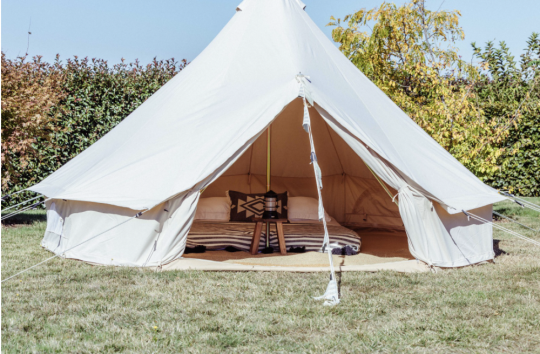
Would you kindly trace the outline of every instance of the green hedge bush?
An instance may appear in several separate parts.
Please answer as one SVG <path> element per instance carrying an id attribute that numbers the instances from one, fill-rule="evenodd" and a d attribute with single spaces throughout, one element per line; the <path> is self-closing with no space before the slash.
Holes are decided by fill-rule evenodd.
<path id="1" fill-rule="evenodd" d="M 138 62 L 127 64 L 123 62 L 112 66 L 104 60 L 73 57 L 62 66 L 65 78 L 61 89 L 65 92 L 64 99 L 48 113 L 57 116 L 55 123 L 58 129 L 53 133 L 52 145 L 40 139 L 32 146 L 38 153 L 24 168 L 18 164 L 17 155 L 12 159 L 17 175 L 17 180 L 2 188 L 2 196 L 26 188 L 39 182 L 91 145 L 113 128 L 188 64 L 185 59 L 179 62 L 172 59 L 159 61 L 155 59 L 145 67 Z M 13 198 L 3 206 L 11 205 L 29 195 Z"/>

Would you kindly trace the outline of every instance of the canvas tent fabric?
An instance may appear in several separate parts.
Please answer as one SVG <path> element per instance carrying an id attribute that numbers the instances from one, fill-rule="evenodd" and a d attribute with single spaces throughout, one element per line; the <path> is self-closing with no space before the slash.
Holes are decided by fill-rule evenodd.
<path id="1" fill-rule="evenodd" d="M 309 159 L 309 141 L 302 127 L 302 101 L 298 99 L 300 86 L 295 76 L 301 73 L 311 77 L 307 87 L 314 102 L 310 109 L 314 139 L 323 176 L 323 200 L 327 211 L 339 221 L 390 227 L 404 227 L 409 237 L 411 253 L 427 263 L 439 266 L 459 266 L 494 258 L 491 246 L 491 226 L 468 220 L 460 211 L 469 210 L 485 218 L 491 218 L 491 204 L 504 199 L 495 190 L 485 185 L 435 142 L 354 66 L 331 42 L 306 14 L 304 4 L 295 0 L 245 0 L 227 25 L 198 57 L 103 138 L 43 181 L 29 189 L 51 198 L 47 205 L 56 224 L 63 223 L 46 232 L 43 245 L 54 252 L 59 253 L 132 216 L 138 211 L 147 210 L 142 216 L 70 252 L 65 256 L 104 264 L 154 266 L 167 263 L 181 256 L 201 191 L 206 188 L 204 196 L 221 196 L 225 189 L 259 192 L 265 164 L 263 132 L 272 123 L 272 187 L 275 191 L 286 190 L 294 195 L 315 196 L 317 192 Z M 398 196 L 399 208 L 387 196 L 366 166 L 370 167 Z"/>

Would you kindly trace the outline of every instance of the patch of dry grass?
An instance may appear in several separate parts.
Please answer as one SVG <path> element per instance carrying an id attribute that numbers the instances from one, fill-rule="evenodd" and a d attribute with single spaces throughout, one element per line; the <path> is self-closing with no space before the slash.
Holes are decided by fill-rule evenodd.
<path id="1" fill-rule="evenodd" d="M 91 266 L 78 261 L 57 259 L 2 285 L 2 349 L 3 353 L 28 352 L 70 352 L 83 353 L 106 352 L 201 352 L 206 353 L 233 352 L 367 352 L 393 353 L 474 352 L 481 353 L 504 352 L 538 352 L 540 347 L 540 248 L 496 231 L 495 237 L 501 239 L 501 248 L 510 254 L 496 258 L 496 263 L 443 271 L 438 273 L 404 274 L 390 272 L 368 273 L 343 273 L 341 280 L 342 304 L 329 308 L 310 298 L 323 292 L 329 279 L 327 274 L 276 273 L 188 272 L 175 271 L 158 273 L 136 269 Z M 2 279 L 52 255 L 38 246 L 45 230 L 44 216 L 36 212 L 31 225 L 2 227 Z M 504 204 L 496 208 L 540 230 L 539 214 L 521 213 L 515 207 Z M 540 234 L 506 222 L 505 226 L 539 240 Z"/>

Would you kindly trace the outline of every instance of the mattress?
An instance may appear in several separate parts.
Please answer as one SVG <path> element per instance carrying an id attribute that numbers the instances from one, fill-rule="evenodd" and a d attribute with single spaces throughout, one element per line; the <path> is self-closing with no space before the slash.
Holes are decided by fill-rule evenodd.
<path id="1" fill-rule="evenodd" d="M 249 252 L 254 230 L 255 223 L 245 222 L 209 222 L 195 221 L 192 226 L 187 238 L 187 247 L 194 247 L 198 245 L 204 245 L 209 250 L 221 250 L 229 246 L 231 246 L 243 251 Z M 324 230 L 322 224 L 301 223 L 284 223 L 283 225 L 285 242 L 288 250 L 292 247 L 300 247 L 305 246 L 307 251 L 319 251 L 322 246 L 324 237 Z M 351 245 L 356 246 L 360 251 L 361 239 L 357 233 L 336 223 L 328 225 L 330 243 L 338 243 L 342 248 L 346 245 Z M 271 224 L 270 231 L 270 244 L 275 251 L 279 251 L 277 235 L 275 224 Z M 263 224 L 263 229 L 259 246 L 259 250 L 265 248 L 266 228 Z"/>

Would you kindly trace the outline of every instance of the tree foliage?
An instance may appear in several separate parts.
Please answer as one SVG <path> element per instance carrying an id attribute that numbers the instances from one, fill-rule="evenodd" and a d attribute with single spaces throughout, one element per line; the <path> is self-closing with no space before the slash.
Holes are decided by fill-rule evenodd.
<path id="1" fill-rule="evenodd" d="M 442 146 L 480 178 L 492 175 L 499 169 L 498 162 L 501 155 L 512 153 L 502 142 L 509 136 L 496 119 L 486 116 L 481 106 L 476 104 L 476 93 L 472 88 L 480 76 L 479 68 L 462 60 L 453 46 L 456 41 L 464 39 L 464 33 L 459 24 L 460 11 L 431 11 L 426 9 L 424 0 L 413 0 L 401 6 L 384 2 L 380 7 L 368 10 L 363 9 L 342 19 L 331 18 L 330 26 L 335 26 L 332 32 L 333 40 L 340 44 L 340 50 L 370 79 L 418 124 Z"/>
<path id="2" fill-rule="evenodd" d="M 501 42 L 498 49 L 491 41 L 487 43 L 484 49 L 478 47 L 473 43 L 475 55 L 487 67 L 475 88 L 477 93 L 478 102 L 485 114 L 509 131 L 509 136 L 501 143 L 508 151 L 513 150 L 518 152 L 512 155 L 504 154 L 499 157 L 498 165 L 503 166 L 496 173 L 488 178 L 486 182 L 497 188 L 507 190 L 520 195 L 531 196 L 540 196 L 540 37 L 539 33 L 533 33 L 527 42 L 527 47 L 518 62 L 511 54 L 505 43 Z"/>

